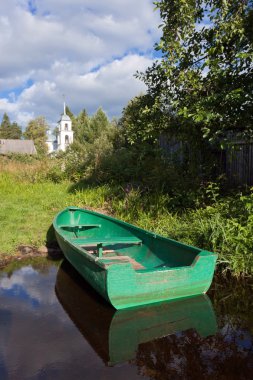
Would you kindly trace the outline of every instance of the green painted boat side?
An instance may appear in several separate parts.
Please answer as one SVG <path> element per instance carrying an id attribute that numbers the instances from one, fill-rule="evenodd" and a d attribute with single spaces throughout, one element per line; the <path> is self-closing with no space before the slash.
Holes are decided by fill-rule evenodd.
<path id="1" fill-rule="evenodd" d="M 91 285 L 94 289 L 117 309 L 121 309 L 201 294 L 206 292 L 210 286 L 213 276 L 217 254 L 192 247 L 147 231 L 117 219 L 93 211 L 72 207 L 68 207 L 56 216 L 53 223 L 57 240 L 66 258 Z"/>
<path id="2" fill-rule="evenodd" d="M 73 267 L 66 261 L 64 261 L 58 271 L 55 288 L 58 299 L 66 312 L 84 337 L 107 365 L 114 365 L 134 358 L 139 345 L 148 342 L 173 334 L 183 332 L 187 335 L 188 331 L 193 329 L 203 338 L 215 334 L 217 330 L 217 326 L 216 317 L 210 300 L 207 295 L 202 295 L 175 300 L 116 311 L 98 295 L 82 277 L 78 275 Z"/>

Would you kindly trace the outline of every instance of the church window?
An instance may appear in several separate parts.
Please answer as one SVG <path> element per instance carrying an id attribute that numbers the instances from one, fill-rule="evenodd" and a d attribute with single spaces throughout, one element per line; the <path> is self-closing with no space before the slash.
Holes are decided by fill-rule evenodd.
<path id="1" fill-rule="evenodd" d="M 65 123 L 65 130 L 68 130 L 68 125 L 69 124 Z"/>
<path id="2" fill-rule="evenodd" d="M 68 145 L 69 143 L 69 137 L 67 134 L 65 137 L 65 144 Z"/>

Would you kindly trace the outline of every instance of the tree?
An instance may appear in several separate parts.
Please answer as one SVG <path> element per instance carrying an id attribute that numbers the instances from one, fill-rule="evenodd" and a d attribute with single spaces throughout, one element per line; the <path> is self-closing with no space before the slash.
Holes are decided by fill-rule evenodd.
<path id="1" fill-rule="evenodd" d="M 0 128 L 0 138 L 5 139 L 20 139 L 22 135 L 22 130 L 20 126 L 15 122 L 11 123 L 8 115 L 6 114 L 8 113 L 4 113 Z"/>
<path id="2" fill-rule="evenodd" d="M 222 145 L 224 141 L 234 135 L 246 138 L 253 135 L 253 36 L 252 32 L 253 10 L 253 0 L 191 0 L 187 1 L 183 0 L 171 1 L 161 0 L 155 2 L 157 9 L 159 9 L 162 21 L 162 36 L 155 48 L 163 54 L 161 60 L 157 62 L 144 73 L 136 73 L 148 85 L 148 93 L 165 109 L 169 106 L 173 112 L 180 118 L 180 124 L 184 131 L 191 135 L 199 136 L 214 144 Z"/>
<path id="3" fill-rule="evenodd" d="M 100 176 L 99 172 L 101 164 L 105 158 L 111 154 L 115 146 L 119 140 L 118 135 L 118 128 L 115 122 L 110 123 L 104 111 L 100 107 L 95 114 L 91 117 L 88 116 L 86 111 L 83 109 L 75 119 L 75 123 L 73 126 L 75 138 L 73 142 L 64 154 L 65 160 L 65 171 L 70 177 L 76 180 L 78 177 L 83 178 L 90 178 L 94 176 L 96 177 L 96 181 L 99 181 Z"/>
<path id="4" fill-rule="evenodd" d="M 107 116 L 101 107 L 100 107 L 92 117 L 91 116 L 90 123 L 90 130 L 91 138 L 93 138 L 93 136 L 97 136 L 98 137 L 100 135 L 110 127 L 110 123 L 107 117 Z"/>
<path id="5" fill-rule="evenodd" d="M 8 115 L 6 114 L 8 113 L 4 113 L 1 124 L 0 130 L 0 134 L 1 138 L 6 139 L 8 135 L 11 128 L 11 123 Z"/>
<path id="6" fill-rule="evenodd" d="M 22 130 L 20 126 L 15 122 L 13 122 L 11 126 L 11 133 L 9 138 L 14 139 L 21 139 L 22 135 Z"/>
<path id="7" fill-rule="evenodd" d="M 74 129 L 75 136 L 79 142 L 84 143 L 89 143 L 93 144 L 95 140 L 99 138 L 103 134 L 109 134 L 112 126 L 105 113 L 101 107 L 96 112 L 92 117 L 88 117 L 88 116 L 85 110 L 81 111 L 75 120 Z"/>
<path id="8" fill-rule="evenodd" d="M 39 116 L 29 122 L 27 127 L 24 133 L 24 137 L 27 139 L 33 140 L 38 153 L 39 154 L 45 155 L 48 151 L 47 145 L 46 142 L 47 137 L 46 133 L 48 129 L 48 126 L 46 121 L 44 117 L 43 116 Z"/>
<path id="9" fill-rule="evenodd" d="M 89 118 L 87 113 L 85 109 L 84 108 L 74 120 L 73 122 L 74 140 L 79 142 L 82 143 L 86 141 L 86 136 L 89 129 Z"/>
<path id="10" fill-rule="evenodd" d="M 164 128 L 165 130 L 168 126 L 168 123 L 172 123 L 173 116 L 168 112 L 162 111 L 160 105 L 156 100 L 156 99 L 148 94 L 145 94 L 132 98 L 123 110 L 121 119 L 119 121 L 119 125 L 128 142 L 131 144 L 147 142 L 151 143 L 155 142 L 161 133 Z"/>

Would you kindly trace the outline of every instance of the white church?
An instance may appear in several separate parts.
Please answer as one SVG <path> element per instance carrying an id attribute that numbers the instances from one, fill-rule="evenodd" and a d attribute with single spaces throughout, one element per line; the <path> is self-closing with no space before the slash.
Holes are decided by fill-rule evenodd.
<path id="1" fill-rule="evenodd" d="M 64 101 L 64 111 L 62 115 L 60 120 L 58 121 L 57 130 L 56 136 L 54 136 L 50 130 L 48 134 L 46 142 L 48 146 L 48 153 L 56 152 L 61 151 L 65 151 L 70 144 L 73 143 L 73 137 L 72 122 L 70 118 L 66 113 L 66 106 Z"/>

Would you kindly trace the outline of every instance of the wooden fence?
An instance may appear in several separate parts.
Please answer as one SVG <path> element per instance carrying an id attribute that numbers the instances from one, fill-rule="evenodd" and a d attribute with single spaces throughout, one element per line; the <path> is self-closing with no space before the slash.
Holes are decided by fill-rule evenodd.
<path id="1" fill-rule="evenodd" d="M 246 185 L 253 186 L 253 142 L 248 143 L 242 142 L 237 142 L 235 145 L 233 150 L 227 150 L 224 156 L 224 164 L 225 172 L 229 182 L 234 185 Z"/>
<path id="2" fill-rule="evenodd" d="M 231 185 L 244 185 L 253 186 L 253 142 L 240 142 L 233 143 L 234 148 L 223 151 L 216 151 L 215 154 L 220 167 L 218 172 L 226 174 L 228 181 Z M 166 156 L 173 160 L 178 162 L 182 162 L 184 158 L 183 142 L 178 142 L 175 138 L 171 139 L 165 135 L 161 135 L 159 139 L 159 146 L 166 152 Z M 188 146 L 189 154 L 189 159 L 191 155 L 191 150 Z M 201 164 L 200 169 L 201 171 Z M 200 159 L 201 162 L 201 156 Z"/>

